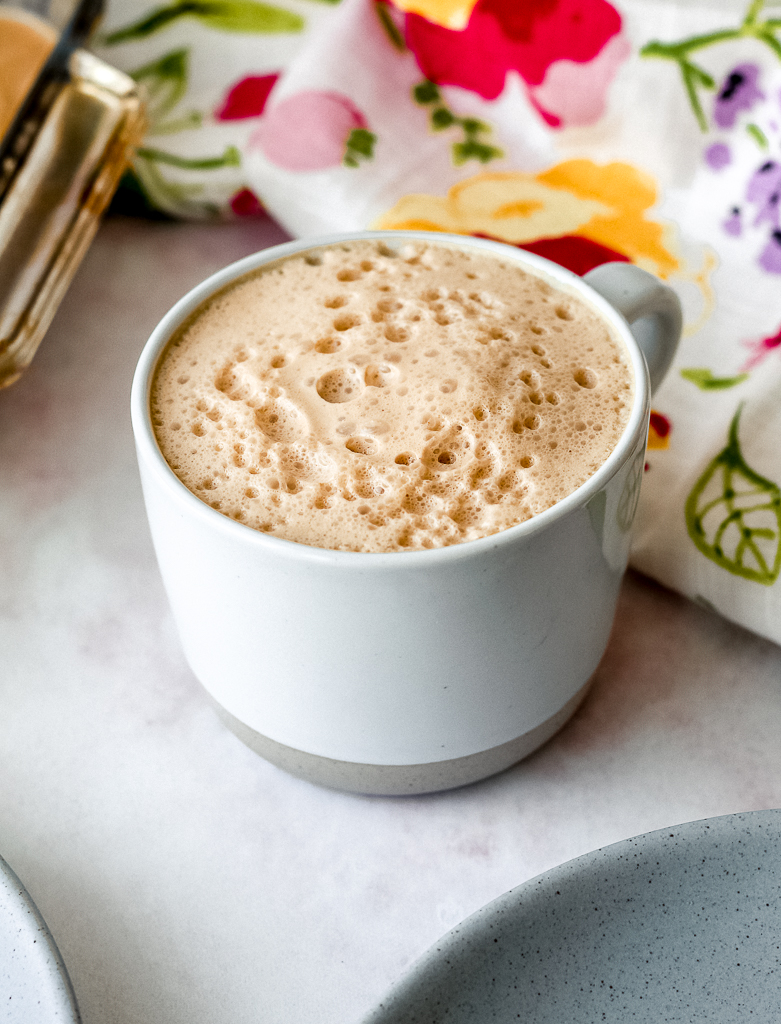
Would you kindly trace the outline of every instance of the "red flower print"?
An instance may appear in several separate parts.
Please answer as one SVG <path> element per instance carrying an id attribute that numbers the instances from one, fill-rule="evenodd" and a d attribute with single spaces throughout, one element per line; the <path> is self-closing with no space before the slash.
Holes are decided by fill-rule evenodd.
<path id="1" fill-rule="evenodd" d="M 575 79 L 606 47 L 621 32 L 621 16 L 606 0 L 478 0 L 464 29 L 453 30 L 434 23 L 413 12 L 405 15 L 405 39 L 425 76 L 436 84 L 461 86 L 489 100 L 497 98 L 504 89 L 507 71 L 516 70 L 529 89 L 531 100 L 549 123 L 593 123 L 594 115 L 600 116 L 603 108 L 602 97 L 618 66 L 629 52 L 624 41 L 606 51 L 599 73 L 584 77 L 582 88 L 600 93 L 599 102 L 578 106 L 575 121 L 563 111 L 552 109 L 545 93 L 536 99 L 535 90 L 543 85 L 550 69 L 566 82 L 569 92 L 579 91 Z M 562 88 L 548 83 L 548 92 L 554 103 Z"/>
<path id="2" fill-rule="evenodd" d="M 744 342 L 744 345 L 751 351 L 751 355 L 744 365 L 741 369 L 744 372 L 752 370 L 768 356 L 771 351 L 781 347 L 781 325 L 776 333 L 764 338 L 752 341 Z"/>
<path id="3" fill-rule="evenodd" d="M 576 274 L 583 276 L 591 270 L 608 262 L 632 262 L 626 255 L 590 239 L 575 235 L 563 235 L 558 237 L 542 238 L 530 242 L 518 243 L 510 243 L 523 250 L 533 253 L 558 264 Z M 488 239 L 494 241 L 504 241 L 503 239 L 480 232 L 471 232 L 475 237 Z"/>
<path id="4" fill-rule="evenodd" d="M 263 112 L 270 93 L 279 77 L 278 73 L 259 76 L 248 76 L 238 82 L 230 88 L 221 105 L 215 112 L 215 119 L 223 121 L 245 119 L 260 116 Z"/>
<path id="5" fill-rule="evenodd" d="M 548 259 L 581 276 L 600 265 L 610 262 L 631 262 L 626 255 L 590 239 L 578 236 L 566 235 L 556 238 L 545 238 L 521 245 L 518 247 Z"/>
<path id="6" fill-rule="evenodd" d="M 662 450 L 669 448 L 672 425 L 670 419 L 657 411 L 651 411 L 650 417 L 647 446 L 649 450 L 655 449 Z"/>
<path id="7" fill-rule="evenodd" d="M 230 200 L 230 207 L 235 216 L 240 217 L 247 217 L 258 216 L 265 212 L 263 207 L 255 194 L 249 188 L 244 188 L 234 194 Z"/>

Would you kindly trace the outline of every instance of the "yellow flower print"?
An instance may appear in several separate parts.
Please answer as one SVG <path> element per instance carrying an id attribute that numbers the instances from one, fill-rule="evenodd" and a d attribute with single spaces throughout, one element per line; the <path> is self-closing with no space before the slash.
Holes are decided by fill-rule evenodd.
<path id="1" fill-rule="evenodd" d="M 466 27 L 473 9 L 476 5 L 477 0 L 393 0 L 394 6 L 406 13 L 414 13 L 422 16 L 431 22 L 451 30 L 462 30 Z"/>
<path id="2" fill-rule="evenodd" d="M 561 188 L 581 197 L 601 200 L 610 210 L 609 214 L 596 216 L 577 233 L 624 254 L 634 263 L 645 267 L 663 278 L 680 268 L 680 263 L 669 250 L 674 243 L 671 227 L 646 219 L 645 214 L 657 201 L 657 189 L 652 177 L 629 164 L 616 162 L 600 166 L 586 158 L 564 162 L 539 175 L 537 179 L 555 188 Z"/>
<path id="3" fill-rule="evenodd" d="M 380 228 L 438 230 L 493 238 L 537 252 L 581 274 L 608 260 L 622 260 L 635 263 L 665 278 L 680 269 L 680 261 L 674 254 L 674 228 L 649 219 L 645 214 L 658 200 L 654 179 L 629 164 L 616 162 L 601 166 L 585 158 L 560 163 L 537 175 L 517 171 L 476 174 L 452 187 L 444 198 L 420 193 L 403 197 L 373 225 Z"/>
<path id="4" fill-rule="evenodd" d="M 468 234 L 486 234 L 517 245 L 546 236 L 571 233 L 584 223 L 599 215 L 609 216 L 612 212 L 610 207 L 558 187 L 547 185 L 533 176 L 512 172 L 487 172 L 469 178 L 450 189 L 444 199 L 419 193 L 404 197 L 375 226 L 386 228 L 421 228 L 425 222 L 426 229 Z"/>

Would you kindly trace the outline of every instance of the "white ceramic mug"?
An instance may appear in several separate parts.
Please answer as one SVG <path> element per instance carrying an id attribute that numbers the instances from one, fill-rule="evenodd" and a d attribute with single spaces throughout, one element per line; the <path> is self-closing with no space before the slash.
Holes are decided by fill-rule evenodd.
<path id="1" fill-rule="evenodd" d="M 146 507 L 159 564 L 187 660 L 230 728 L 262 756 L 296 775 L 331 787 L 374 794 L 411 794 L 452 788 L 489 776 L 524 758 L 557 731 L 580 703 L 605 648 L 611 628 L 643 472 L 651 390 L 672 361 L 681 329 L 680 305 L 673 291 L 632 264 L 604 264 L 582 279 L 548 261 L 503 244 L 460 236 L 401 231 L 355 233 L 276 246 L 237 262 L 193 289 L 162 319 L 141 355 L 132 390 L 132 418 Z M 589 305 L 623 338 L 630 356 L 636 392 L 628 423 L 614 451 L 589 480 L 549 509 L 496 535 L 439 549 L 377 554 L 326 550 L 267 536 L 220 514 L 192 494 L 167 465 L 156 442 L 149 411 L 150 388 L 158 360 L 175 331 L 210 296 L 244 274 L 292 254 L 359 238 L 377 238 L 392 246 L 423 240 L 511 260 Z"/>

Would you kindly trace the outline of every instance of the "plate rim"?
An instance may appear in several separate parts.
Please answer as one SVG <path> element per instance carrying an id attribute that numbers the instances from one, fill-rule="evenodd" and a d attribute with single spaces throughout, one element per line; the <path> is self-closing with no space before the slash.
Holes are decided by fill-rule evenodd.
<path id="1" fill-rule="evenodd" d="M 15 904 L 19 916 L 18 920 L 26 923 L 17 933 L 25 940 L 24 952 L 28 949 L 30 944 L 37 946 L 42 938 L 45 955 L 41 957 L 40 948 L 35 949 L 37 963 L 45 967 L 45 976 L 50 983 L 50 993 L 57 1012 L 51 1024 L 83 1024 L 72 982 L 61 954 L 52 934 L 41 913 L 22 881 L 4 858 L 0 855 L 0 880 L 7 883 L 7 890 Z M 0 910 L 2 907 L 2 889 L 0 889 Z"/>
<path id="2" fill-rule="evenodd" d="M 522 897 L 534 894 L 538 898 L 547 898 L 547 891 L 565 878 L 571 885 L 574 873 L 592 870 L 607 858 L 621 858 L 623 851 L 629 852 L 640 843 L 645 847 L 669 845 L 670 840 L 703 839 L 703 829 L 714 829 L 715 837 L 722 833 L 733 834 L 735 824 L 745 821 L 748 825 L 752 820 L 762 828 L 761 818 L 768 824 L 772 821 L 781 829 L 781 807 L 768 809 L 734 812 L 687 821 L 642 833 L 599 847 L 549 868 L 499 895 L 466 917 L 432 944 L 392 983 L 378 1003 L 360 1018 L 359 1024 L 396 1024 L 397 1018 L 392 1015 L 396 1006 L 400 1009 L 426 980 L 426 976 L 451 952 L 461 957 L 464 953 L 458 948 L 466 937 L 479 941 L 480 933 L 491 928 L 491 919 L 502 915 L 509 909 L 517 910 Z"/>

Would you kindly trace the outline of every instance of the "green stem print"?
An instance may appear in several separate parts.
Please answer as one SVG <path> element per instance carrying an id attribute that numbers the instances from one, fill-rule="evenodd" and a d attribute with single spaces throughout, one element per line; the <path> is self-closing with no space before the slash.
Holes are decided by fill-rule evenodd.
<path id="1" fill-rule="evenodd" d="M 241 158 L 238 150 L 234 145 L 229 145 L 221 156 L 201 158 L 184 158 L 161 150 L 145 147 L 139 147 L 136 151 L 136 156 L 143 159 L 187 170 L 213 170 L 226 167 L 237 167 L 241 165 Z"/>
<path id="2" fill-rule="evenodd" d="M 760 149 L 765 150 L 769 149 L 769 142 L 764 132 L 755 124 L 751 123 L 746 126 L 746 130 L 749 135 L 757 144 Z"/>
<path id="3" fill-rule="evenodd" d="M 233 146 L 228 146 L 221 156 L 200 158 L 186 158 L 148 147 L 139 147 L 136 152 L 132 170 L 140 189 L 152 206 L 175 216 L 188 218 L 209 219 L 219 215 L 219 208 L 213 203 L 201 201 L 198 197 L 204 190 L 204 186 L 197 182 L 188 183 L 172 181 L 164 176 L 160 167 L 166 165 L 186 171 L 217 170 L 223 168 L 241 166 L 240 152 Z"/>
<path id="4" fill-rule="evenodd" d="M 699 550 L 708 558 L 732 574 L 768 586 L 773 584 L 781 571 L 781 491 L 778 486 L 751 469 L 744 460 L 738 438 L 738 429 L 742 405 L 736 411 L 730 426 L 727 446 L 713 459 L 695 485 L 686 502 L 685 515 L 689 535 Z"/>
<path id="5" fill-rule="evenodd" d="M 199 183 L 183 183 L 171 181 L 164 176 L 154 160 L 138 156 L 133 164 L 132 172 L 138 187 L 153 209 L 164 210 L 167 214 L 179 217 L 201 219 L 211 219 L 219 216 L 219 208 L 214 204 L 197 198 L 204 192 L 204 186 Z"/>
<path id="6" fill-rule="evenodd" d="M 715 377 L 710 369 L 704 368 L 687 368 L 680 371 L 681 377 L 691 382 L 703 391 L 724 390 L 731 388 L 750 378 L 748 373 L 743 373 L 730 377 Z"/>
<path id="7" fill-rule="evenodd" d="M 430 108 L 430 124 L 433 131 L 441 131 L 454 126 L 462 128 L 465 141 L 453 143 L 452 148 L 452 158 L 455 166 L 461 166 L 470 160 L 475 159 L 484 164 L 490 161 L 504 156 L 503 151 L 483 141 L 480 137 L 492 132 L 491 126 L 476 118 L 470 117 L 458 117 L 444 103 L 439 88 L 432 81 L 426 80 L 413 88 L 413 98 L 418 105 Z"/>
<path id="8" fill-rule="evenodd" d="M 402 53 L 407 52 L 407 47 L 403 35 L 395 23 L 385 0 L 376 0 L 373 6 L 382 27 L 387 35 L 389 40 L 395 49 Z"/>
<path id="9" fill-rule="evenodd" d="M 148 126 L 148 135 L 172 134 L 184 130 L 200 127 L 202 123 L 202 115 L 196 111 L 192 111 L 170 120 L 166 119 L 186 93 L 189 71 L 189 49 L 183 48 L 167 53 L 158 59 L 130 72 L 133 79 L 143 87 L 146 103 Z"/>
<path id="10" fill-rule="evenodd" d="M 182 18 L 193 17 L 206 27 L 225 32 L 258 34 L 289 33 L 302 31 L 305 23 L 302 17 L 289 11 L 253 0 L 177 0 L 170 5 L 157 8 L 138 21 L 108 34 L 99 41 L 105 45 L 112 45 L 145 38 Z"/>
<path id="11" fill-rule="evenodd" d="M 657 40 L 651 41 L 640 50 L 640 56 L 668 60 L 678 65 L 684 86 L 694 114 L 702 130 L 707 131 L 708 123 L 700 98 L 699 89 L 714 90 L 717 84 L 709 73 L 691 59 L 692 54 L 717 44 L 744 39 L 753 39 L 767 46 L 781 61 L 781 17 L 764 17 L 765 0 L 752 0 L 740 25 L 733 29 L 726 29 L 688 38 L 674 43 L 667 43 Z"/>
<path id="12" fill-rule="evenodd" d="M 215 171 L 225 168 L 239 167 L 241 163 L 240 153 L 235 146 L 229 146 L 218 156 L 186 157 L 148 146 L 136 148 L 132 170 L 135 180 L 135 188 L 143 194 L 150 205 L 177 216 L 208 218 L 216 216 L 219 209 L 212 203 L 205 203 L 197 199 L 204 187 L 196 182 L 177 182 L 168 180 L 163 174 L 161 168 L 167 166 L 190 172 Z M 143 88 L 146 100 L 148 124 L 147 137 L 166 135 L 199 127 L 203 120 L 198 110 L 174 114 L 177 106 L 186 93 L 188 84 L 190 52 L 186 47 L 168 53 L 130 73 Z"/>

